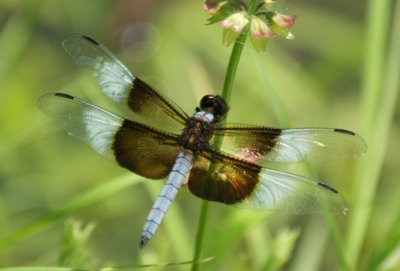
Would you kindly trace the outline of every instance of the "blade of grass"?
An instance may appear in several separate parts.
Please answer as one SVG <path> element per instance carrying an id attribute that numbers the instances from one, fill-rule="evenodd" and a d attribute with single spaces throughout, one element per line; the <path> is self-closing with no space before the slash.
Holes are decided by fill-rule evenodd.
<path id="1" fill-rule="evenodd" d="M 159 269 L 163 267 L 169 267 L 174 266 L 178 267 L 188 265 L 193 263 L 193 261 L 189 260 L 191 261 L 186 261 L 167 263 L 148 264 L 136 265 L 129 266 L 113 267 L 108 267 L 100 268 L 99 271 L 114 271 L 123 270 L 127 271 L 130 270 L 147 269 L 154 270 L 155 268 Z M 206 263 L 213 260 L 212 256 L 207 258 L 201 259 L 197 262 L 200 263 Z"/>
<path id="2" fill-rule="evenodd" d="M 36 233 L 51 225 L 55 222 L 79 210 L 106 198 L 115 193 L 130 186 L 137 184 L 142 180 L 141 178 L 131 174 L 127 174 L 113 179 L 101 185 L 82 193 L 69 201 L 63 206 L 41 217 L 32 223 L 0 239 L 0 250 L 6 248 L 19 240 L 23 239 L 23 238 Z"/>
<path id="3" fill-rule="evenodd" d="M 341 270 L 350 270 L 350 268 L 346 258 L 346 255 L 344 249 L 344 243 L 342 234 L 339 229 L 337 222 L 332 214 L 326 213 L 324 216 L 325 222 L 327 225 L 334 242 L 334 246 L 337 254 L 339 258 Z"/>
<path id="4" fill-rule="evenodd" d="M 391 255 L 389 254 L 393 253 L 400 244 L 400 209 L 397 214 L 397 216 L 388 232 L 387 236 L 384 238 L 378 251 L 371 259 L 369 263 L 370 264 L 365 265 L 367 266 L 367 270 L 373 271 L 374 270 L 384 270 L 381 268 L 377 268 Z"/>
<path id="5" fill-rule="evenodd" d="M 85 270 L 72 268 L 60 267 L 30 267 L 26 266 L 28 267 L 16 267 L 4 268 L 0 268 L 0 271 L 83 271 Z"/>
<path id="6" fill-rule="evenodd" d="M 41 11 L 43 0 L 38 1 L 26 1 L 20 5 L 22 7 L 18 11 L 11 15 L 2 28 L 0 34 L 0 57 L 1 61 L 0 70 L 0 81 L 4 86 L 4 82 L 7 82 L 8 76 L 13 70 L 13 68 L 17 65 L 29 46 L 35 32 L 35 27 L 38 20 L 39 12 Z M 4 92 L 0 92 L 1 96 L 5 94 Z M 24 33 L 22 34 L 15 34 L 17 33 Z"/>
<path id="7" fill-rule="evenodd" d="M 302 235 L 299 241 L 293 258 L 288 270 L 293 271 L 304 271 L 302 270 L 312 271 L 321 270 L 321 264 L 324 259 L 323 255 L 326 249 L 328 242 L 328 229 L 324 227 L 324 223 L 321 217 L 314 217 L 308 221 L 306 226 L 301 234 Z M 318 235 L 314 234 L 318 231 Z"/>
<path id="8" fill-rule="evenodd" d="M 399 42 L 400 36 L 396 27 L 393 27 L 391 36 L 392 40 L 388 51 L 385 45 L 386 38 L 389 27 L 390 1 L 370 1 L 369 4 L 367 50 L 364 74 L 363 105 L 363 115 L 366 119 L 365 120 L 364 134 L 370 147 L 369 152 L 365 158 L 361 160 L 357 167 L 354 190 L 355 200 L 355 206 L 354 211 L 350 213 L 350 223 L 347 234 L 347 238 L 345 246 L 348 260 L 352 268 L 356 270 L 359 260 L 360 252 L 364 241 L 371 212 L 373 205 L 374 196 L 379 179 L 379 175 L 382 168 L 384 156 L 387 145 L 387 140 L 398 94 L 399 88 L 400 60 Z M 396 7 L 396 14 L 395 23 L 399 24 L 399 12 L 400 6 L 398 1 Z M 385 63 L 387 52 L 389 52 L 387 56 L 388 62 Z"/>
<path id="9" fill-rule="evenodd" d="M 399 78 L 398 74 L 400 74 L 400 53 L 398 49 L 400 46 L 400 34 L 394 26 L 392 30 L 390 46 L 388 58 L 388 72 L 386 80 L 386 84 L 389 92 L 394 92 L 399 91 L 400 85 Z M 391 228 L 388 232 L 387 237 L 384 239 L 386 240 L 379 250 L 375 257 L 372 257 L 370 264 L 367 265 L 369 270 L 375 270 L 388 256 L 396 247 L 400 241 L 400 210 L 398 210 L 396 219 L 394 221 Z M 394 13 L 394 17 L 392 26 L 400 25 L 400 3 L 398 0 L 395 6 Z M 396 100 L 397 93 L 392 93 L 385 99 L 387 100 L 393 98 Z"/>

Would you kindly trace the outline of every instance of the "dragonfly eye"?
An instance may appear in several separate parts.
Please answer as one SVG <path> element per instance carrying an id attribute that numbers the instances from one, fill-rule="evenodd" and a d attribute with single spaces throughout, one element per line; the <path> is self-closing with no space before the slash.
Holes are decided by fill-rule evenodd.
<path id="1" fill-rule="evenodd" d="M 200 104 L 200 108 L 205 111 L 212 113 L 217 119 L 221 119 L 224 118 L 229 109 L 228 106 L 224 100 L 218 95 L 206 95 L 201 99 Z"/>

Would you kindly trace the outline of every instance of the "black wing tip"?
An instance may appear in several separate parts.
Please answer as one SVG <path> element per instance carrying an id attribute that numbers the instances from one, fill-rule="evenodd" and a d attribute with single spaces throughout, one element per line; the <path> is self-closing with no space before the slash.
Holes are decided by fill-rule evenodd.
<path id="1" fill-rule="evenodd" d="M 82 39 L 96 46 L 98 46 L 100 45 L 97 41 L 90 37 L 85 35 L 77 34 L 76 35 L 72 35 L 66 38 L 63 42 L 63 46 L 65 47 L 69 45 L 69 43 L 73 43 L 77 41 L 75 40 L 82 40 Z"/>
<path id="2" fill-rule="evenodd" d="M 354 136 L 355 136 L 357 135 L 353 132 L 348 130 L 337 128 L 335 128 L 334 131 L 335 132 L 346 134 Z"/>
<path id="3" fill-rule="evenodd" d="M 365 140 L 360 136 L 353 132 L 348 130 L 337 128 L 335 128 L 334 131 L 335 132 L 344 134 L 352 136 L 358 139 L 360 147 L 360 151 L 353 156 L 358 156 L 359 154 L 366 153 L 368 148 L 367 149 L 367 144 Z"/>
<path id="4" fill-rule="evenodd" d="M 344 199 L 338 191 L 332 187 L 322 182 L 318 182 L 318 185 L 324 189 L 333 193 L 336 195 L 336 200 L 330 202 L 330 205 L 326 206 L 322 205 L 320 210 L 321 214 L 327 214 L 327 213 L 335 215 L 338 214 L 347 215 L 348 209 L 346 205 L 346 203 Z"/>
<path id="5" fill-rule="evenodd" d="M 82 38 L 95 45 L 98 46 L 100 45 L 97 41 L 90 37 L 85 35 L 80 35 L 81 37 Z"/>
<path id="6" fill-rule="evenodd" d="M 62 93 L 55 93 L 52 95 L 59 97 L 61 97 L 73 100 L 74 98 L 74 97 L 68 94 Z"/>
<path id="7" fill-rule="evenodd" d="M 323 187 L 323 188 L 335 193 L 336 194 L 340 193 L 337 191 L 337 190 L 330 186 L 322 182 L 318 182 L 318 185 L 322 187 Z"/>

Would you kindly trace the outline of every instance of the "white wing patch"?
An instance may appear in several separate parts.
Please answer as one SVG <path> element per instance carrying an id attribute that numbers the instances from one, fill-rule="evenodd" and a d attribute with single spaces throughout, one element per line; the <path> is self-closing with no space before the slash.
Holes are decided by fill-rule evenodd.
<path id="1" fill-rule="evenodd" d="M 60 126 L 70 135 L 87 144 L 97 152 L 100 154 L 113 161 L 115 159 L 112 148 L 113 140 L 114 136 L 122 125 L 124 119 L 99 107 L 95 106 L 67 94 L 57 93 L 43 95 L 38 101 L 39 108 L 47 115 L 54 119 L 56 125 Z"/>
<path id="2" fill-rule="evenodd" d="M 112 100 L 118 103 L 125 103 L 134 80 L 134 76 L 130 72 L 107 48 L 84 36 L 74 35 L 65 40 L 63 44 L 65 49 L 71 56 L 75 60 L 78 65 L 86 69 L 98 83 L 105 94 L 108 97 Z"/>
<path id="3" fill-rule="evenodd" d="M 99 56 L 94 60 L 95 62 L 94 64 L 96 68 L 93 72 L 93 77 L 98 78 L 99 84 L 106 96 L 113 100 L 113 101 L 121 103 L 124 102 L 129 94 L 129 90 L 132 86 L 132 80 L 133 76 L 127 74 L 125 70 L 120 70 L 120 64 L 114 58 L 114 62 L 110 62 L 105 59 Z"/>
<path id="4" fill-rule="evenodd" d="M 114 136 L 121 125 L 121 121 L 117 118 L 111 118 L 107 115 L 101 114 L 97 111 L 91 110 L 85 110 L 82 115 L 82 122 L 84 123 L 86 134 L 88 144 L 97 152 L 103 155 L 105 155 L 112 147 Z"/>

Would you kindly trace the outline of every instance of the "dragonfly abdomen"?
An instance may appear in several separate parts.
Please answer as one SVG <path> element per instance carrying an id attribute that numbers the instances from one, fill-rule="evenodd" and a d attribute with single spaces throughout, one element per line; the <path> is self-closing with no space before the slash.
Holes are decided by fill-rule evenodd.
<path id="1" fill-rule="evenodd" d="M 161 223 L 171 204 L 175 198 L 179 189 L 182 185 L 186 177 L 189 173 L 191 169 L 193 160 L 193 153 L 190 151 L 182 151 L 178 156 L 174 165 L 168 177 L 166 184 L 161 191 L 148 216 L 142 232 L 141 240 L 139 246 L 142 249 L 152 237 L 158 228 Z"/>

